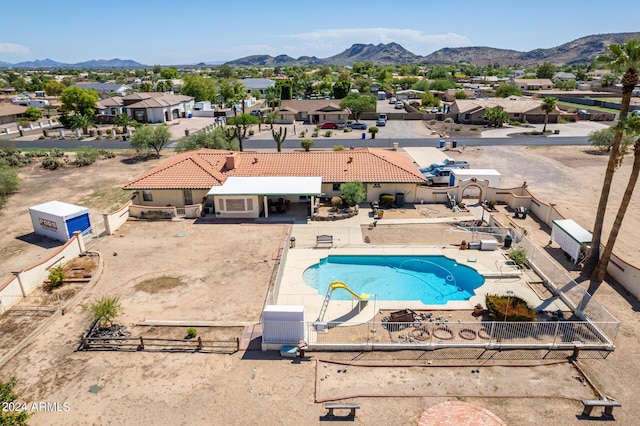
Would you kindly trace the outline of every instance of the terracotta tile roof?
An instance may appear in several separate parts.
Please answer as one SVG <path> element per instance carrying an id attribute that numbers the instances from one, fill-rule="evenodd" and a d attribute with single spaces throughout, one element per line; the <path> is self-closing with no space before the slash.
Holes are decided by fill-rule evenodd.
<path id="1" fill-rule="evenodd" d="M 324 183 L 341 183 L 357 180 L 367 183 L 422 183 L 427 181 L 405 153 L 388 150 L 369 148 L 360 148 L 346 151 L 274 152 L 238 152 L 234 169 L 226 168 L 226 157 L 234 152 L 205 149 L 183 153 L 170 159 L 126 185 L 123 189 L 208 189 L 217 185 L 222 185 L 228 176 L 256 177 L 271 176 L 321 176 Z"/>

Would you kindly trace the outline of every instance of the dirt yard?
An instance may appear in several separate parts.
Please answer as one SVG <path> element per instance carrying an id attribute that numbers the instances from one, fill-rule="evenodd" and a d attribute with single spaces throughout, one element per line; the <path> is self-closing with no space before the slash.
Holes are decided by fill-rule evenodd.
<path id="1" fill-rule="evenodd" d="M 267 293 L 278 248 L 283 243 L 284 225 L 216 225 L 179 221 L 171 222 L 129 222 L 113 236 L 101 240 L 94 248 L 102 254 L 103 273 L 89 297 L 56 321 L 0 370 L 0 378 L 19 377 L 17 392 L 23 401 L 69 402 L 69 411 L 35 413 L 30 422 L 35 425 L 98 424 L 317 424 L 326 411 L 317 401 L 336 398 L 354 399 L 362 405 L 355 422 L 362 424 L 416 424 L 423 410 L 446 399 L 468 400 L 492 411 L 511 425 L 535 425 L 543 418 L 550 424 L 579 424 L 580 398 L 591 398 L 594 392 L 586 379 L 567 363 L 550 366 L 508 368 L 504 365 L 540 365 L 544 358 L 564 358 L 567 354 L 541 352 L 533 362 L 531 353 L 464 351 L 369 353 L 308 353 L 308 360 L 281 359 L 278 354 L 244 350 L 232 355 L 188 353 L 120 352 L 78 352 L 79 337 L 91 323 L 80 305 L 104 294 L 120 296 L 125 312 L 117 321 L 140 333 L 135 324 L 147 320 L 201 320 L 257 322 Z M 52 245 L 33 238 L 27 207 L 55 199 L 91 207 L 92 215 L 108 210 L 123 200 L 119 187 L 157 163 L 157 159 L 137 164 L 121 156 L 81 169 L 47 172 L 35 167 L 22 170 L 22 191 L 11 198 L 1 214 L 6 231 L 0 235 L 0 278 L 45 256 Z M 452 155 L 477 167 L 497 168 L 503 173 L 505 184 L 520 185 L 526 180 L 538 197 L 556 202 L 585 227 L 589 227 L 606 158 L 588 153 L 577 147 L 539 148 L 494 147 L 463 150 Z M 614 352 L 605 359 L 584 353 L 579 363 L 598 390 L 621 401 L 624 406 L 613 413 L 620 424 L 634 424 L 640 413 L 635 397 L 640 392 L 638 354 L 640 303 L 615 284 L 605 283 L 590 290 L 622 323 Z M 629 211 L 619 248 L 637 259 L 634 244 L 640 231 L 638 211 Z M 617 187 L 627 182 L 629 160 L 616 177 Z M 162 288 L 149 287 L 149 280 L 165 278 Z M 338 372 L 337 362 L 348 372 Z"/>

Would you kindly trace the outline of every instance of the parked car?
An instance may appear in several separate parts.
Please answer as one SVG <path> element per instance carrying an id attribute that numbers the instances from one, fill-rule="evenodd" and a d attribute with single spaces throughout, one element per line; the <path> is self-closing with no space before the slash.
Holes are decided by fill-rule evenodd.
<path id="1" fill-rule="evenodd" d="M 259 110 L 252 110 L 250 113 L 250 114 L 258 116 L 261 116 L 262 115 L 262 111 L 258 109 Z"/>
<path id="2" fill-rule="evenodd" d="M 381 126 L 386 126 L 386 120 L 382 118 L 378 118 L 376 122 L 376 126 L 380 127 Z"/>
<path id="3" fill-rule="evenodd" d="M 431 164 L 430 166 L 419 169 L 421 173 L 426 174 L 433 174 L 436 170 L 447 167 L 450 168 L 457 168 L 470 169 L 470 164 L 466 161 L 460 161 L 450 158 L 448 158 L 443 161 Z"/>
<path id="4" fill-rule="evenodd" d="M 352 129 L 359 129 L 366 130 L 368 127 L 366 123 L 360 122 L 352 122 L 354 123 L 349 123 L 348 126 L 349 127 Z"/>
<path id="5" fill-rule="evenodd" d="M 389 100 L 389 104 L 395 104 L 397 102 L 397 98 L 395 97 L 391 97 Z"/>
<path id="6" fill-rule="evenodd" d="M 404 103 L 400 101 L 398 101 L 395 105 L 395 109 L 404 109 Z"/>
<path id="7" fill-rule="evenodd" d="M 322 129 L 337 129 L 339 126 L 335 122 L 327 121 L 322 123 L 318 126 Z"/>

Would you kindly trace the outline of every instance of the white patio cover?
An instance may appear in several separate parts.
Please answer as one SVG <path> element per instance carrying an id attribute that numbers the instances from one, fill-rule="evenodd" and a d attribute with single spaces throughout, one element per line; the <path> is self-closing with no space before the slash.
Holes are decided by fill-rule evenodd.
<path id="1" fill-rule="evenodd" d="M 237 177 L 231 176 L 220 186 L 215 186 L 211 188 L 207 195 L 211 196 L 230 195 L 261 195 L 272 196 L 283 195 L 318 196 L 322 194 L 321 190 L 322 180 L 321 176 L 309 177 L 292 176 L 284 177 Z"/>

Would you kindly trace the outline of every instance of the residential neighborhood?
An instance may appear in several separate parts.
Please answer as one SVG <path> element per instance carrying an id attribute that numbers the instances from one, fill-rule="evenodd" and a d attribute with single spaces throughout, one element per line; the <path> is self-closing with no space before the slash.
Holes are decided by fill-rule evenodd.
<path id="1" fill-rule="evenodd" d="M 130 40 L 115 49 L 98 39 L 74 53 L 51 46 L 51 55 L 24 36 L 0 34 L 0 215 L 6 230 L 0 237 L 0 400 L 0 424 L 29 425 L 106 424 L 315 424 L 337 420 L 363 424 L 466 425 L 574 424 L 589 421 L 633 424 L 640 413 L 637 403 L 640 288 L 640 217 L 635 208 L 640 147 L 640 33 L 599 32 L 566 40 L 557 35 L 534 44 L 528 31 L 518 51 L 509 39 L 492 48 L 493 39 L 472 44 L 470 30 L 435 27 L 442 35 L 382 28 L 316 29 L 293 3 L 284 2 L 292 11 L 276 39 L 261 21 L 242 28 L 221 21 L 218 32 L 209 31 L 204 18 L 220 11 L 210 5 L 169 36 L 122 17 L 109 31 L 124 31 Z M 130 11 L 158 23 L 170 22 L 133 4 Z M 257 4 L 251 13 L 274 22 L 273 10 Z M 185 18 L 180 7 L 171 10 L 177 23 Z M 450 6 L 434 5 L 431 13 L 452 11 Z M 73 40 L 61 29 L 60 44 Z M 407 29 L 419 25 L 409 15 Z"/>

